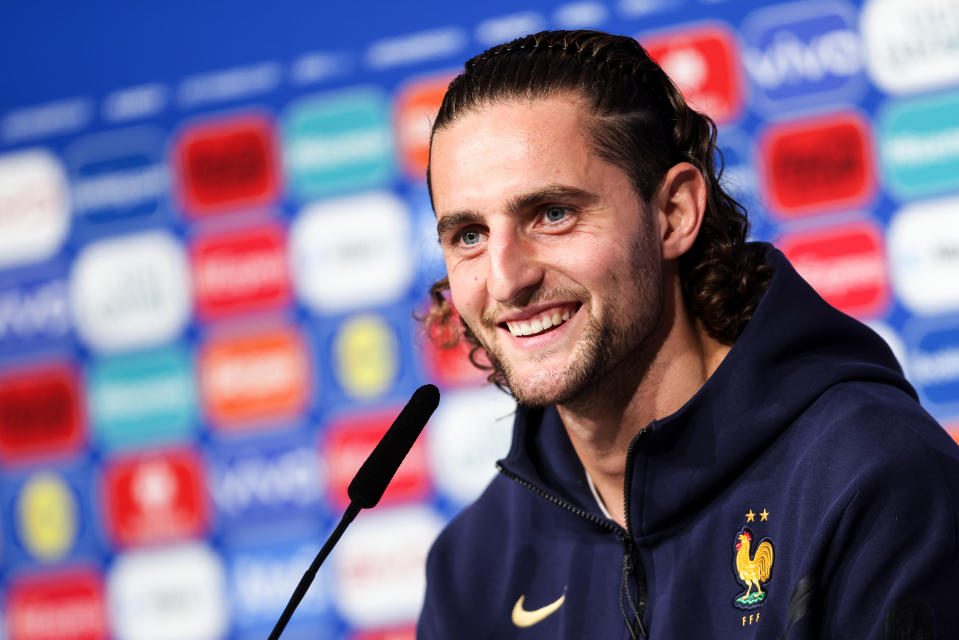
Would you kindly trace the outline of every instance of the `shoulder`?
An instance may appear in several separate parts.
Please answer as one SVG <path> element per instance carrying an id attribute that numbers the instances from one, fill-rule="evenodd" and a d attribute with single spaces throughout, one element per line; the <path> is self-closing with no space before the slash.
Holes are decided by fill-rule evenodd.
<path id="1" fill-rule="evenodd" d="M 850 382 L 836 385 L 827 390 L 798 417 L 796 436 L 802 441 L 798 453 L 799 458 L 814 458 L 820 469 L 845 471 L 862 479 L 872 474 L 888 477 L 903 473 L 927 478 L 937 474 L 947 481 L 946 486 L 954 492 L 959 486 L 959 447 L 937 422 L 905 391 L 888 385 L 868 382 Z"/>
<path id="2" fill-rule="evenodd" d="M 503 537 L 508 521 L 508 514 L 511 510 L 510 504 L 523 497 L 515 495 L 520 488 L 498 473 L 477 500 L 458 513 L 445 527 L 435 541 L 430 552 L 429 560 L 431 579 L 436 571 L 445 571 L 456 565 L 468 561 L 472 567 L 476 564 L 468 556 L 482 555 L 497 544 L 497 540 Z"/>

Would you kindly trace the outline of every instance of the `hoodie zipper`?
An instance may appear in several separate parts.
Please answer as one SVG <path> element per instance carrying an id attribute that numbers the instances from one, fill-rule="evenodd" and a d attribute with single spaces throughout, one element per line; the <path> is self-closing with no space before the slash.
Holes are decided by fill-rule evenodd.
<path id="1" fill-rule="evenodd" d="M 642 561 L 629 529 L 630 517 L 629 491 L 632 480 L 632 461 L 635 455 L 636 444 L 649 428 L 647 427 L 636 434 L 630 443 L 627 453 L 625 474 L 624 513 L 627 527 L 625 529 L 614 522 L 601 518 L 551 494 L 506 469 L 500 461 L 496 463 L 498 471 L 507 477 L 557 506 L 617 535 L 623 545 L 624 551 L 624 586 L 627 573 L 633 572 L 637 585 L 637 605 L 634 625 L 627 621 L 631 637 L 649 639 L 641 621 L 646 609 L 648 588 Z M 621 607 L 625 614 L 625 608 Z M 640 635 L 636 635 L 637 630 Z"/>

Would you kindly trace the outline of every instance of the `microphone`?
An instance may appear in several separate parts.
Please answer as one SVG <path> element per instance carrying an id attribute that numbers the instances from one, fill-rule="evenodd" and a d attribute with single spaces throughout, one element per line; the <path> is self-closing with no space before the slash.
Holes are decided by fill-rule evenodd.
<path id="1" fill-rule="evenodd" d="M 277 640 L 314 579 L 319 568 L 345 530 L 361 509 L 374 507 L 379 501 L 388 485 L 432 414 L 438 406 L 440 394 L 436 386 L 428 383 L 418 388 L 380 441 L 357 472 L 346 491 L 351 501 L 339 523 L 302 577 L 280 617 L 269 636 L 269 640 Z"/>
<path id="2" fill-rule="evenodd" d="M 395 473 L 439 403 L 439 391 L 433 384 L 426 384 L 417 389 L 390 428 L 360 468 L 348 487 L 347 492 L 352 504 L 356 504 L 361 508 L 372 508 L 377 504 Z"/>

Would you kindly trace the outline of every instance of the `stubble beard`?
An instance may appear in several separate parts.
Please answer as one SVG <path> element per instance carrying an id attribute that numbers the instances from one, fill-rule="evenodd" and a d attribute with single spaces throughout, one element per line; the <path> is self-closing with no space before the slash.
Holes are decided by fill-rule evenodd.
<path id="1" fill-rule="evenodd" d="M 625 292 L 617 298 L 633 298 L 633 308 L 624 308 L 609 296 L 599 299 L 606 315 L 600 319 L 595 316 L 588 292 L 578 289 L 559 292 L 553 291 L 537 296 L 537 300 L 562 299 L 577 299 L 583 303 L 577 313 L 587 313 L 587 324 L 567 366 L 561 371 L 545 372 L 540 376 L 521 378 L 498 346 L 485 338 L 482 332 L 472 332 L 483 346 L 492 365 L 504 374 L 510 392 L 519 403 L 531 407 L 543 407 L 556 404 L 586 410 L 595 405 L 610 402 L 621 391 L 631 393 L 631 384 L 642 377 L 654 335 L 663 316 L 664 296 L 661 270 L 656 262 L 659 258 L 650 255 L 648 242 L 636 242 L 630 254 L 630 265 L 627 274 L 611 274 L 611 290 Z M 534 357 L 533 362 L 547 360 L 553 353 L 548 351 Z M 624 295 L 631 288 L 633 296 Z"/>

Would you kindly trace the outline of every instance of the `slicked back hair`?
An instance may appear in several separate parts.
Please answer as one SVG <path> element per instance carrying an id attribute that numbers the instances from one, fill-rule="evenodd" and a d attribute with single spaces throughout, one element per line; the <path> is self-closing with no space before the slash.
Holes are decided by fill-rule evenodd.
<path id="1" fill-rule="evenodd" d="M 635 39 L 593 31 L 543 31 L 492 48 L 466 62 L 465 71 L 450 83 L 432 129 L 432 135 L 478 108 L 500 102 L 537 99 L 566 95 L 576 96 L 590 111 L 588 134 L 596 154 L 627 173 L 638 197 L 648 204 L 669 168 L 680 162 L 689 162 L 701 171 L 707 187 L 706 211 L 699 234 L 691 249 L 678 259 L 684 303 L 711 336 L 725 344 L 732 344 L 748 322 L 772 275 L 759 253 L 746 244 L 748 222 L 744 209 L 720 186 L 721 164 L 716 147 L 716 126 L 709 117 L 691 108 L 666 74 Z M 449 283 L 445 277 L 431 287 L 431 307 L 424 318 L 428 333 L 436 341 L 452 345 L 464 331 L 474 364 L 491 370 L 489 380 L 505 387 L 504 375 L 485 361 L 479 344 L 468 328 L 460 323 L 447 298 Z M 432 195 L 429 166 L 426 178 Z"/>

